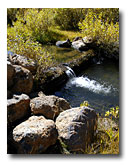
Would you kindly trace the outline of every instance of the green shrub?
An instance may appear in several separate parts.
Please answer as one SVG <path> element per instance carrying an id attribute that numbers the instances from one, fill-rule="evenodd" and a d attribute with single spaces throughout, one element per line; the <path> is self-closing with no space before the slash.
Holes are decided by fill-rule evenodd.
<path id="1" fill-rule="evenodd" d="M 18 54 L 25 55 L 29 57 L 37 60 L 39 64 L 43 64 L 43 67 L 49 66 L 50 63 L 52 63 L 52 57 L 43 49 L 41 44 L 38 42 L 41 42 L 45 40 L 47 41 L 49 39 L 46 34 L 50 35 L 49 28 L 51 26 L 52 22 L 52 15 L 51 17 L 52 10 L 46 9 L 38 10 L 40 9 L 21 9 L 17 11 L 16 16 L 17 20 L 12 22 L 13 26 L 8 26 L 7 33 L 7 49 L 12 52 Z"/>
<path id="2" fill-rule="evenodd" d="M 13 24 L 11 23 L 16 20 L 16 16 L 18 9 L 16 8 L 7 8 L 7 23 L 9 26 Z"/>
<path id="3" fill-rule="evenodd" d="M 52 26 L 53 22 L 53 10 L 51 9 L 43 9 L 39 11 L 38 9 L 30 9 L 25 13 L 24 18 L 26 22 L 26 25 L 30 32 L 31 30 L 32 34 L 32 35 L 35 39 L 36 40 L 42 43 L 46 40 L 47 42 L 47 36 L 49 36 L 49 28 Z"/>
<path id="4" fill-rule="evenodd" d="M 97 9 L 97 8 L 95 9 L 88 9 L 88 11 L 84 20 L 78 24 L 80 29 L 86 36 L 90 36 L 94 38 L 95 39 L 99 39 L 97 40 L 101 45 L 101 43 L 108 44 L 118 43 L 118 46 L 116 47 L 119 47 L 119 9 L 108 9 L 110 8 L 102 9 L 103 8 Z"/>
<path id="5" fill-rule="evenodd" d="M 55 15 L 54 17 L 55 23 L 61 27 L 61 29 L 68 30 L 75 30 L 77 29 L 78 31 L 78 23 L 79 21 L 84 19 L 85 15 L 85 10 L 87 9 L 79 8 L 59 8 L 55 10 Z"/>

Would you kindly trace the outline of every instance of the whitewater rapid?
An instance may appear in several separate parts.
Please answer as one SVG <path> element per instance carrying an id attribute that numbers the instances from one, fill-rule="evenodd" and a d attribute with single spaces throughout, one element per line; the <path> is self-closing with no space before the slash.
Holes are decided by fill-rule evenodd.
<path id="1" fill-rule="evenodd" d="M 82 76 L 81 77 L 77 77 L 71 78 L 67 84 L 66 85 L 67 88 L 69 88 L 73 86 L 79 87 L 86 88 L 90 91 L 94 92 L 95 93 L 103 93 L 107 94 L 111 92 L 112 86 L 105 86 L 105 84 L 101 84 L 98 82 L 94 80 L 90 80 L 88 77 Z"/>

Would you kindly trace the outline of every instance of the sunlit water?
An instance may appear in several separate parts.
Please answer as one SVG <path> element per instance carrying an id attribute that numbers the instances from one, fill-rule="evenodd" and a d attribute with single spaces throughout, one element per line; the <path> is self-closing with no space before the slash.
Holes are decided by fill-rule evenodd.
<path id="1" fill-rule="evenodd" d="M 54 62 L 61 63 L 68 62 L 74 59 L 74 58 L 76 59 L 83 54 L 86 54 L 84 53 L 78 52 L 78 51 L 72 48 L 60 48 L 54 45 L 43 45 L 44 50 L 48 52 L 51 56 Z"/>
<path id="2" fill-rule="evenodd" d="M 54 94 L 57 95 L 57 96 L 65 98 L 68 102 L 69 101 L 72 107 L 76 107 L 80 105 L 83 101 L 88 101 L 88 102 L 92 108 L 94 108 L 96 112 L 104 113 L 106 111 L 111 107 L 119 105 L 119 72 L 118 68 L 113 62 L 109 61 L 108 61 L 101 64 L 100 63 L 93 65 L 89 68 L 82 72 L 79 76 L 75 77 L 71 77 L 65 86 L 59 91 Z"/>
<path id="3" fill-rule="evenodd" d="M 109 61 L 101 63 L 100 61 L 99 61 L 95 63 L 98 63 L 91 66 L 76 77 L 69 68 L 67 66 L 67 74 L 70 78 L 66 85 L 59 91 L 55 92 L 55 95 L 61 97 L 65 98 L 66 100 L 70 102 L 71 106 L 74 107 L 80 106 L 80 104 L 84 101 L 88 101 L 89 105 L 93 108 L 94 108 L 96 112 L 104 113 L 106 111 L 111 107 L 119 105 L 119 70 L 118 68 L 113 62 Z M 74 59 L 79 58 L 80 55 L 84 54 L 77 51 L 73 49 L 67 48 L 69 49 L 63 48 L 59 48 L 55 46 L 51 45 L 52 46 L 46 45 L 45 44 L 44 48 L 52 57 L 54 62 L 55 61 L 58 63 L 63 63 L 68 62 Z"/>

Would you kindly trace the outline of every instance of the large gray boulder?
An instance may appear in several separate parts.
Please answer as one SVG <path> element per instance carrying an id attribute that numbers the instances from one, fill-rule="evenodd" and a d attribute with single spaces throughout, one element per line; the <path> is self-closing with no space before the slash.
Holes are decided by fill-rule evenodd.
<path id="1" fill-rule="evenodd" d="M 70 152 L 83 153 L 85 152 L 87 145 L 91 143 L 93 141 L 95 132 L 97 128 L 97 116 L 95 112 L 91 108 L 87 107 L 76 107 L 78 108 L 73 108 L 60 113 L 56 120 L 56 127 L 58 131 L 59 137 L 62 141 L 67 147 L 67 148 Z"/>
<path id="2" fill-rule="evenodd" d="M 36 73 L 37 68 L 37 64 L 34 60 L 22 55 L 14 54 L 12 55 L 8 55 L 9 59 L 13 65 L 19 65 L 29 70 L 33 73 Z"/>
<path id="3" fill-rule="evenodd" d="M 81 40 L 73 41 L 72 43 L 72 47 L 77 50 L 80 51 L 87 51 L 89 49 L 85 43 L 84 44 L 83 40 L 79 39 Z"/>
<path id="4" fill-rule="evenodd" d="M 51 145 L 55 144 L 57 139 L 57 132 L 54 121 L 50 120 L 46 120 L 43 116 L 32 116 L 27 120 L 23 122 L 14 128 L 13 133 L 13 139 L 14 143 L 13 144 L 17 150 L 17 153 L 20 154 L 39 154 L 43 152 Z"/>
<path id="5" fill-rule="evenodd" d="M 24 94 L 20 95 L 13 95 L 13 98 L 7 100 L 7 113 L 8 127 L 9 127 L 15 123 L 16 122 L 26 117 L 29 113 L 29 107 L 30 101 L 29 96 L 25 95 L 27 94 Z"/>
<path id="6" fill-rule="evenodd" d="M 71 108 L 70 105 L 65 99 L 61 98 L 58 97 L 53 95 L 49 96 L 41 95 L 41 97 L 37 97 L 32 99 L 30 102 L 31 112 L 35 115 L 40 114 L 38 115 L 42 115 L 49 119 L 53 119 L 59 115 L 59 113 L 63 111 Z"/>
<path id="7" fill-rule="evenodd" d="M 77 50 L 80 51 L 86 51 L 90 49 L 94 48 L 95 43 L 92 37 L 85 36 L 85 37 L 81 39 L 80 37 L 76 37 L 72 43 L 72 47 Z"/>
<path id="8" fill-rule="evenodd" d="M 13 78 L 13 85 L 11 89 L 12 92 L 15 93 L 24 93 L 28 94 L 32 91 L 33 85 L 33 77 L 30 71 L 18 65 L 13 65 L 13 66 L 15 69 L 15 74 Z"/>
<path id="9" fill-rule="evenodd" d="M 69 48 L 71 47 L 71 43 L 69 39 L 65 40 L 67 41 L 57 41 L 56 44 L 57 47 L 68 48 Z"/>

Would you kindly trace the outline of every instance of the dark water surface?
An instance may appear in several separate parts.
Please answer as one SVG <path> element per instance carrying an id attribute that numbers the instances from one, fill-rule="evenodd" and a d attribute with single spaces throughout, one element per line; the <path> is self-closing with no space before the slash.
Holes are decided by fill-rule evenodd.
<path id="1" fill-rule="evenodd" d="M 96 112 L 103 113 L 105 112 L 112 107 L 115 106 L 119 105 L 119 70 L 118 66 L 114 63 L 110 61 L 105 61 L 107 62 L 103 62 L 100 64 L 98 63 L 93 65 L 89 68 L 84 71 L 83 71 L 76 77 L 70 78 L 66 85 L 59 91 L 54 94 L 65 99 L 70 102 L 71 106 L 74 107 L 80 106 L 80 104 L 84 101 L 88 101 L 88 102 L 92 108 L 94 108 Z"/>

